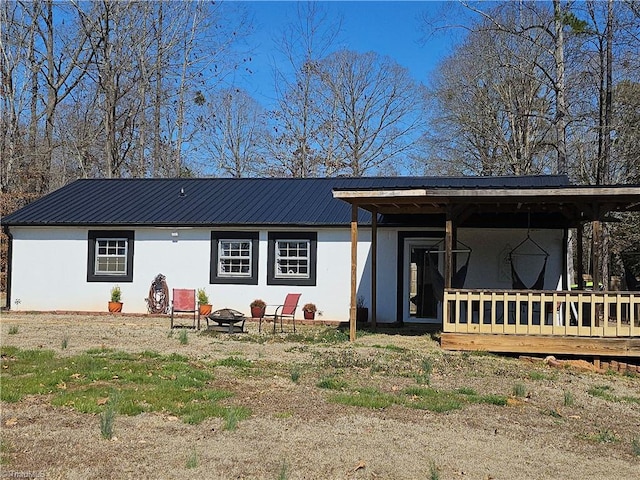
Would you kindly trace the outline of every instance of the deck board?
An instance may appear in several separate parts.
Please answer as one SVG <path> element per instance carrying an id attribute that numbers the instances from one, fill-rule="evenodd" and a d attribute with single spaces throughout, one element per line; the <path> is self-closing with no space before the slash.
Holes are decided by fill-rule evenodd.
<path id="1" fill-rule="evenodd" d="M 591 356 L 631 357 L 640 358 L 640 338 L 601 338 L 569 337 L 534 335 L 516 335 L 457 333 L 441 333 L 441 348 L 448 350 L 481 351 L 504 353 L 543 354 Z"/>

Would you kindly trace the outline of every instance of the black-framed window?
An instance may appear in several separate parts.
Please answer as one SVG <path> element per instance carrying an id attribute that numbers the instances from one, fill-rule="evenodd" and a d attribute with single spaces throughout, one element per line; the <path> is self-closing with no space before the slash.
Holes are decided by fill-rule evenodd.
<path id="1" fill-rule="evenodd" d="M 316 286 L 317 238 L 317 232 L 296 233 L 292 232 L 270 232 L 268 236 L 268 255 L 267 284 L 272 285 L 311 286 Z"/>
<path id="2" fill-rule="evenodd" d="M 87 282 L 133 282 L 134 231 L 129 230 L 89 230 L 88 237 Z"/>
<path id="3" fill-rule="evenodd" d="M 258 232 L 226 231 L 212 231 L 211 239 L 210 284 L 245 284 L 258 285 L 258 253 L 259 237 Z"/>

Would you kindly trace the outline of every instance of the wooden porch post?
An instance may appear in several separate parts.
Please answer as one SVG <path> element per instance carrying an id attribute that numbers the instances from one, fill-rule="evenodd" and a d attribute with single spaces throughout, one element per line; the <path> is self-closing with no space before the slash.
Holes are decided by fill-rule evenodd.
<path id="1" fill-rule="evenodd" d="M 577 247 L 576 251 L 577 259 L 577 280 L 578 290 L 584 290 L 585 287 L 583 275 L 584 275 L 583 253 L 583 247 L 584 225 L 581 221 L 577 228 Z"/>
<path id="2" fill-rule="evenodd" d="M 444 288 L 447 289 L 451 288 L 452 274 L 452 260 L 453 238 L 453 224 L 452 217 L 450 212 L 447 213 L 445 232 L 445 251 L 444 276 Z"/>
<path id="3" fill-rule="evenodd" d="M 373 209 L 371 212 L 372 217 L 371 240 L 371 317 L 371 326 L 375 331 L 377 324 L 377 210 Z"/>
<path id="4" fill-rule="evenodd" d="M 351 229 L 351 287 L 350 310 L 349 322 L 350 326 L 350 341 L 353 342 L 356 338 L 356 322 L 357 300 L 357 260 L 358 238 L 358 227 L 357 223 L 358 207 L 355 203 L 352 206 Z"/>
<path id="5" fill-rule="evenodd" d="M 592 243 L 592 268 L 593 290 L 594 292 L 599 290 L 599 285 L 601 280 L 602 264 L 603 259 L 601 258 L 602 252 L 602 226 L 600 221 L 596 220 L 592 222 L 592 236 L 593 234 Z"/>

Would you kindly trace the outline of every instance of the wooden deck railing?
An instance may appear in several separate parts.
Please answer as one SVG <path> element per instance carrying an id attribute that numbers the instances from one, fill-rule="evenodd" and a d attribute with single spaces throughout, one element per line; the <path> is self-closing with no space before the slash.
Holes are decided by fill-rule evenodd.
<path id="1" fill-rule="evenodd" d="M 449 333 L 477 333 L 547 335 L 592 337 L 640 337 L 640 292 L 547 291 L 527 291 L 467 290 L 450 289 L 445 291 L 443 305 L 443 331 Z"/>

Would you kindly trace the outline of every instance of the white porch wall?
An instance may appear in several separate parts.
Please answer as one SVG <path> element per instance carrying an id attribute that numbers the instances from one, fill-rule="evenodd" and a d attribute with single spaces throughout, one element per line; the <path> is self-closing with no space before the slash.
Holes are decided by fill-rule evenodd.
<path id="1" fill-rule="evenodd" d="M 261 230 L 259 236 L 258 285 L 239 285 L 209 284 L 211 228 L 135 228 L 133 282 L 87 282 L 87 228 L 69 228 L 13 227 L 11 295 L 11 309 L 18 311 L 45 311 L 58 310 L 81 311 L 106 311 L 112 285 L 118 284 L 121 288 L 124 313 L 143 313 L 147 311 L 146 299 L 152 282 L 158 273 L 164 274 L 169 288 L 205 288 L 215 309 L 226 307 L 249 313 L 249 303 L 256 298 L 261 298 L 271 305 L 281 303 L 287 293 L 302 293 L 300 304 L 314 302 L 322 314 L 319 319 L 347 321 L 349 313 L 350 291 L 350 229 L 298 229 L 294 231 L 317 231 L 317 286 L 267 286 L 267 230 Z M 370 229 L 359 228 L 358 278 L 363 279 L 358 289 L 369 299 L 370 271 Z M 171 236 L 172 232 L 179 232 L 177 237 Z"/>
<path id="2" fill-rule="evenodd" d="M 472 252 L 465 284 L 465 288 L 479 288 L 512 289 L 511 272 L 508 253 L 527 237 L 527 229 L 465 229 L 461 228 L 457 230 L 459 240 L 470 247 Z M 563 250 L 563 230 L 530 230 L 530 237 L 549 253 L 545 275 L 544 289 L 552 290 L 561 288 L 562 284 Z M 536 280 L 544 261 L 544 257 L 532 256 L 516 256 L 516 271 L 526 285 L 532 285 Z M 528 241 L 518 252 L 525 253 L 541 253 Z M 464 261 L 465 257 L 461 256 L 460 261 Z"/>

